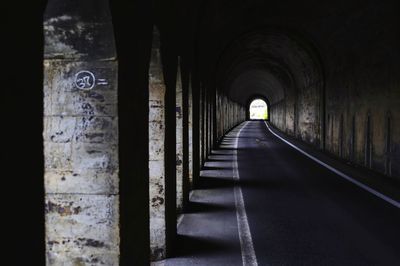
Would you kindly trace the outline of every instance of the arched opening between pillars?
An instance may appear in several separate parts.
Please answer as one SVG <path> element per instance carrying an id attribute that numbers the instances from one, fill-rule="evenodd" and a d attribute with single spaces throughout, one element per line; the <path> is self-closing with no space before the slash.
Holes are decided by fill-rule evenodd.
<path id="1" fill-rule="evenodd" d="M 265 97 L 261 95 L 255 95 L 248 100 L 246 106 L 246 119 L 249 120 L 269 120 L 270 116 L 270 105 L 269 100 Z"/>

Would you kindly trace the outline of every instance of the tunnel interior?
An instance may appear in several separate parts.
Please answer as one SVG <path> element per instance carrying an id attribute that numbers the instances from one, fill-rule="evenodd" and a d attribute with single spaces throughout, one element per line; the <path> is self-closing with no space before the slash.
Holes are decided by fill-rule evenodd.
<path id="1" fill-rule="evenodd" d="M 276 127 L 289 134 L 294 135 L 311 144 L 318 146 L 322 141 L 321 131 L 323 126 L 321 110 L 322 92 L 324 81 L 321 74 L 323 71 L 318 61 L 318 53 L 298 37 L 282 30 L 265 29 L 245 34 L 236 39 L 224 50 L 219 63 L 218 79 L 220 83 L 219 87 L 232 99 L 245 106 L 248 100 L 258 94 L 269 101 L 271 121 Z"/>
<path id="2" fill-rule="evenodd" d="M 18 247 L 18 240 L 29 235 L 29 245 L 35 247 L 23 260 L 54 265 L 65 263 L 101 263 L 111 265 L 146 265 L 151 260 L 160 260 L 177 254 L 177 218 L 189 208 L 190 192 L 199 186 L 201 172 L 210 156 L 222 156 L 211 153 L 236 126 L 251 118 L 249 110 L 253 100 L 262 99 L 268 107 L 268 124 L 280 133 L 336 160 L 378 175 L 381 181 L 396 188 L 400 179 L 400 94 L 398 72 L 400 66 L 398 1 L 336 1 L 329 4 L 314 0 L 300 1 L 179 1 L 115 1 L 101 0 L 73 1 L 47 0 L 34 8 L 23 10 L 23 26 L 15 30 L 14 18 L 8 17 L 5 35 L 18 43 L 7 43 L 6 64 L 10 66 L 5 75 L 10 84 L 7 97 L 15 102 L 7 111 L 7 123 L 15 130 L 8 134 L 9 168 L 21 170 L 8 180 L 10 191 L 21 191 L 20 198 L 33 220 L 31 224 L 15 224 L 19 233 L 10 237 L 11 246 Z M 18 151 L 25 150 L 32 161 L 21 167 Z M 19 61 L 27 65 L 26 81 L 21 82 Z M 25 216 L 10 206 L 14 220 L 25 220 Z M 19 187 L 20 176 L 33 177 L 24 179 L 32 190 Z M 9 14 L 19 7 L 10 5 Z M 34 133 L 26 134 L 28 126 Z M 16 118 L 18 111 L 24 114 Z"/>

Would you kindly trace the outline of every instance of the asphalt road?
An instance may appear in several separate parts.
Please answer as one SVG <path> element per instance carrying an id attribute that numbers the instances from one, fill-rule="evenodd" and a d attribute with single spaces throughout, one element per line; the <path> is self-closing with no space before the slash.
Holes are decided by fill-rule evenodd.
<path id="1" fill-rule="evenodd" d="M 258 265 L 400 265 L 400 210 L 357 186 L 331 172 L 287 145 L 269 132 L 262 121 L 250 121 L 241 131 L 238 142 L 237 159 L 240 178 L 239 184 L 242 190 L 248 221 Z M 203 186 L 194 192 L 192 199 L 192 206 L 197 206 L 197 210 L 186 214 L 179 229 L 180 237 L 180 251 L 177 255 L 178 259 L 168 261 L 167 265 L 242 265 L 240 257 L 241 250 L 239 241 L 233 193 L 233 183 L 230 176 L 234 136 L 238 133 L 237 129 L 227 136 L 220 147 L 210 157 L 203 172 Z"/>

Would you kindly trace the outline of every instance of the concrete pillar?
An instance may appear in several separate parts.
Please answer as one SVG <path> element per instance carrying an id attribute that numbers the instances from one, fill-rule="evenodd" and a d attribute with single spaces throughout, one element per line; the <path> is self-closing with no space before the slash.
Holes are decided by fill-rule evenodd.
<path id="1" fill-rule="evenodd" d="M 189 77 L 188 90 L 188 165 L 189 163 L 188 169 L 189 189 L 193 189 L 193 92 L 191 80 L 191 76 Z"/>
<path id="2" fill-rule="evenodd" d="M 204 87 L 203 90 L 203 105 L 202 114 L 203 120 L 202 118 L 203 125 L 202 144 L 202 158 L 203 158 L 202 162 L 202 166 L 203 166 L 207 158 L 207 152 L 206 154 L 207 148 L 207 103 L 208 105 L 207 96 L 207 88 Z"/>
<path id="3" fill-rule="evenodd" d="M 222 116 L 223 120 L 222 133 L 224 133 L 226 129 L 227 125 L 228 114 L 227 113 L 226 106 L 227 108 L 226 104 L 226 100 L 224 95 L 222 98 Z"/>
<path id="4" fill-rule="evenodd" d="M 216 121 L 217 115 L 216 111 L 217 103 L 217 97 L 216 90 L 213 91 L 212 103 L 211 108 L 212 106 L 212 111 L 211 115 L 212 120 L 211 129 L 212 129 L 211 142 L 212 147 L 215 147 L 217 136 L 217 126 Z"/>
<path id="5" fill-rule="evenodd" d="M 229 100 L 230 99 L 227 99 L 228 115 L 228 126 L 227 130 L 231 128 L 232 122 L 232 115 L 231 108 L 231 104 Z"/>
<path id="6" fill-rule="evenodd" d="M 200 123 L 201 119 L 200 118 L 200 88 L 198 78 L 195 71 L 193 71 L 190 81 L 191 86 L 192 104 L 192 149 L 192 153 L 193 183 L 193 187 L 196 187 L 198 183 L 200 172 Z"/>
<path id="7" fill-rule="evenodd" d="M 108 6 L 108 1 L 104 0 L 81 1 L 73 0 L 67 2 L 59 0 L 49 0 L 44 19 L 45 50 L 44 57 L 44 129 L 45 183 L 46 257 L 47 265 L 119 265 L 119 186 L 117 92 L 117 64 L 112 26 Z"/>
<path id="8" fill-rule="evenodd" d="M 229 101 L 227 102 L 228 114 L 228 129 L 232 127 L 231 126 L 232 122 L 231 124 L 232 118 L 231 105 Z"/>
<path id="9" fill-rule="evenodd" d="M 206 92 L 205 99 L 205 132 L 204 141 L 205 145 L 204 150 L 204 157 L 206 161 L 207 159 L 209 148 L 209 92 L 207 88 L 205 91 Z"/>
<path id="10" fill-rule="evenodd" d="M 206 154 L 207 158 L 210 152 L 211 146 L 211 110 L 211 96 L 210 89 L 207 96 L 207 147 Z"/>
<path id="11" fill-rule="evenodd" d="M 191 120 L 189 124 L 189 110 L 191 103 L 189 102 L 190 84 L 190 75 L 187 68 L 183 67 L 182 72 L 182 95 L 183 105 L 182 103 L 183 115 L 182 121 L 183 127 L 183 135 L 182 139 L 183 147 L 183 181 L 182 185 L 183 195 L 183 204 L 182 209 L 186 209 L 185 208 L 189 202 L 189 195 L 191 187 L 191 181 L 189 176 L 191 172 L 190 165 L 190 161 L 191 157 L 190 152 L 190 146 L 191 140 L 189 140 L 189 135 L 191 135 L 190 128 L 191 124 Z"/>
<path id="12" fill-rule="evenodd" d="M 228 100 L 225 96 L 225 107 L 226 121 L 226 125 L 224 130 L 225 132 L 229 129 L 230 125 L 230 119 L 229 104 Z"/>
<path id="13" fill-rule="evenodd" d="M 215 91 L 213 91 L 212 101 L 212 105 L 211 119 L 212 123 L 211 124 L 211 133 L 212 131 L 211 139 L 211 143 L 212 147 L 214 146 L 215 136 L 216 136 L 215 117 L 215 106 L 216 102 Z"/>
<path id="14" fill-rule="evenodd" d="M 183 206 L 183 163 L 183 99 L 182 84 L 180 64 L 180 60 L 178 59 L 177 75 L 176 84 L 176 109 L 175 107 L 176 113 L 176 207 L 178 211 L 181 211 Z"/>
<path id="15" fill-rule="evenodd" d="M 151 57 L 149 73 L 149 174 L 150 216 L 150 257 L 152 261 L 164 259 L 166 255 L 166 223 L 165 206 L 166 198 L 165 191 L 166 189 L 165 178 L 165 99 L 166 87 L 163 74 L 163 68 L 161 60 L 160 39 L 158 29 L 154 26 L 153 37 L 153 44 L 151 53 Z"/>
<path id="16" fill-rule="evenodd" d="M 199 156 L 200 160 L 199 162 L 200 170 L 202 166 L 204 161 L 203 151 L 204 139 L 203 137 L 204 133 L 204 96 L 203 98 L 204 90 L 200 83 L 199 92 L 199 100 L 198 98 L 199 104 L 199 149 Z"/>
<path id="17" fill-rule="evenodd" d="M 209 129 L 208 148 L 208 155 L 210 154 L 212 147 L 212 91 L 210 91 L 209 98 Z"/>

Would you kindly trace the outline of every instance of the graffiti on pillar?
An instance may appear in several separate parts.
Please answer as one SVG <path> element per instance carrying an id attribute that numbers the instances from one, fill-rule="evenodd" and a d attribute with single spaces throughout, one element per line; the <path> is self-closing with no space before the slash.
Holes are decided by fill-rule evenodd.
<path id="1" fill-rule="evenodd" d="M 92 72 L 88 71 L 84 70 L 86 71 L 79 71 L 75 76 L 75 85 L 78 89 L 85 90 L 90 90 L 94 88 L 96 80 L 95 76 Z"/>
<path id="2" fill-rule="evenodd" d="M 101 78 L 96 79 L 95 75 L 91 72 L 86 70 L 82 71 L 79 71 L 75 76 L 75 82 L 74 80 L 75 87 L 81 90 L 85 90 L 87 91 L 92 89 L 97 85 L 107 85 L 109 84 L 107 80 L 108 79 L 99 79 Z"/>

